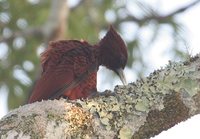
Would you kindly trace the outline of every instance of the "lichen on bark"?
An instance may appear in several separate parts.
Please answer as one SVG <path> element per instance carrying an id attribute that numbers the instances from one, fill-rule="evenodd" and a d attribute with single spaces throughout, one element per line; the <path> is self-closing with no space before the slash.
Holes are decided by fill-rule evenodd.
<path id="1" fill-rule="evenodd" d="M 170 62 L 165 68 L 155 71 L 147 77 L 139 80 L 134 83 L 130 83 L 126 86 L 116 86 L 113 92 L 107 90 L 107 94 L 112 92 L 112 95 L 100 96 L 92 99 L 71 101 L 62 99 L 58 100 L 51 100 L 39 102 L 23 106 L 13 111 L 0 120 L 0 138 L 7 138 L 11 136 L 28 138 L 26 137 L 35 138 L 113 138 L 133 138 L 137 139 L 145 138 L 149 138 L 158 134 L 164 130 L 166 130 L 178 123 L 200 112 L 200 94 L 199 96 L 200 88 L 199 81 L 200 75 L 200 59 L 198 55 L 197 57 L 192 58 L 185 62 L 178 62 L 180 63 Z"/>

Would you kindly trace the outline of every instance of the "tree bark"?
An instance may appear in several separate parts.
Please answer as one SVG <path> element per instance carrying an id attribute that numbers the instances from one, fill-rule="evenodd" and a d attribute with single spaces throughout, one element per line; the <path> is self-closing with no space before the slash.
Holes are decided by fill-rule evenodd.
<path id="1" fill-rule="evenodd" d="M 141 139 L 153 137 L 163 131 L 168 129 L 178 123 L 185 120 L 194 115 L 200 113 L 200 54 L 186 61 L 177 63 L 171 62 L 163 69 L 155 71 L 145 78 L 137 81 L 134 83 L 130 83 L 126 86 L 116 86 L 114 92 L 108 91 L 106 93 L 113 93 L 113 95 L 105 96 L 100 96 L 92 99 L 71 101 L 65 99 L 44 101 L 26 105 L 12 111 L 0 120 L 0 135 L 1 139 L 8 138 L 46 138 L 50 139 L 81 138 L 102 138 Z"/>

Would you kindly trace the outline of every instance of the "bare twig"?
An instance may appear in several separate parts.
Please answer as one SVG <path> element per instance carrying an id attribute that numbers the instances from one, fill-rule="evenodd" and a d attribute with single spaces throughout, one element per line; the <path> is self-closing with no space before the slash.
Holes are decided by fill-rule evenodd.
<path id="1" fill-rule="evenodd" d="M 176 15 L 184 12 L 194 6 L 200 2 L 200 0 L 197 0 L 193 2 L 174 11 L 166 15 L 156 15 L 146 16 L 142 18 L 138 18 L 133 15 L 129 15 L 129 16 L 123 19 L 119 19 L 117 22 L 117 23 L 127 21 L 133 21 L 139 24 L 142 24 L 150 20 L 155 20 L 159 22 L 164 22 L 168 21 L 168 19 Z"/>
<path id="2" fill-rule="evenodd" d="M 200 0 L 197 0 L 189 4 L 178 9 L 167 15 L 167 17 L 173 16 L 177 14 L 181 13 L 189 9 L 194 6 L 200 2 Z"/>
<path id="3" fill-rule="evenodd" d="M 84 0 L 81 0 L 77 3 L 79 4 L 77 4 L 73 7 L 70 8 L 70 11 L 74 11 L 75 10 L 84 3 Z"/>
<path id="4" fill-rule="evenodd" d="M 0 36 L 0 42 L 7 42 L 12 40 L 17 37 L 24 36 L 22 37 L 33 36 L 42 36 L 42 32 L 41 27 L 36 27 L 34 28 L 28 28 L 21 31 L 17 31 L 13 33 L 8 37 Z"/>

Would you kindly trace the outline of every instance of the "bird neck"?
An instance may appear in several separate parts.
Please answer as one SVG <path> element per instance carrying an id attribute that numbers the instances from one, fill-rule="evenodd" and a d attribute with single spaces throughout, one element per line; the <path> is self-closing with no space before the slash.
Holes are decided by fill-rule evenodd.
<path id="1" fill-rule="evenodd" d="M 96 45 L 96 53 L 99 67 L 100 65 L 105 66 L 108 68 L 110 68 L 110 66 L 112 62 L 113 61 L 109 58 L 111 57 L 104 47 L 99 45 L 100 44 Z"/>

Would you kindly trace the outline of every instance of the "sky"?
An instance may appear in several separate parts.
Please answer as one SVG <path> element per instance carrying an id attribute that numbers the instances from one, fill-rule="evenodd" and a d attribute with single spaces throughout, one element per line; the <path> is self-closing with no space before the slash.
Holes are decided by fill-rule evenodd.
<path id="1" fill-rule="evenodd" d="M 177 16 L 177 20 L 181 22 L 187 27 L 186 32 L 190 44 L 188 50 L 190 54 L 194 55 L 200 52 L 200 19 L 197 18 L 200 14 L 200 4 L 198 4 L 185 12 Z M 177 138 L 186 139 L 190 138 L 195 139 L 199 139 L 200 135 L 199 128 L 200 130 L 200 115 L 196 115 L 190 119 L 175 126 L 167 131 L 165 131 L 160 134 L 152 139 L 175 139 Z M 146 58 L 152 66 L 149 70 L 149 73 L 153 72 L 153 70 L 158 69 L 166 65 L 170 59 L 170 55 L 163 55 L 164 52 L 168 49 L 168 45 L 170 41 L 165 32 L 168 30 L 167 27 L 163 28 L 162 37 L 156 42 L 151 50 L 145 53 L 146 57 Z M 166 14 L 182 6 L 191 2 L 193 2 L 190 0 L 161 0 L 159 1 L 160 5 L 159 9 L 163 9 L 161 11 L 165 14 Z M 6 96 L 1 93 L 0 94 L 0 118 L 5 115 L 7 111 L 5 98 Z M 113 89 L 115 85 L 120 84 L 121 84 L 120 80 L 116 80 L 113 85 L 114 86 L 104 86 L 104 88 L 99 88 L 100 84 L 99 83 L 103 83 L 103 78 L 102 76 L 98 76 L 98 86 L 98 90 L 104 90 L 105 88 L 109 88 Z M 132 73 L 130 69 L 125 69 L 125 72 L 128 82 L 132 82 L 135 78 Z M 101 75 L 105 72 L 105 68 L 100 68 L 98 75 Z M 143 35 L 148 37 L 148 31 L 144 31 Z M 159 0 L 155 0 L 150 2 L 152 3 L 152 2 L 156 4 Z M 69 1 L 71 5 L 73 4 L 73 0 Z M 129 6 L 130 10 L 133 10 L 131 6 Z M 148 0 L 145 1 L 149 2 Z M 161 46 L 162 44 L 162 47 L 158 47 Z M 126 1 L 129 2 L 128 0 Z"/>

